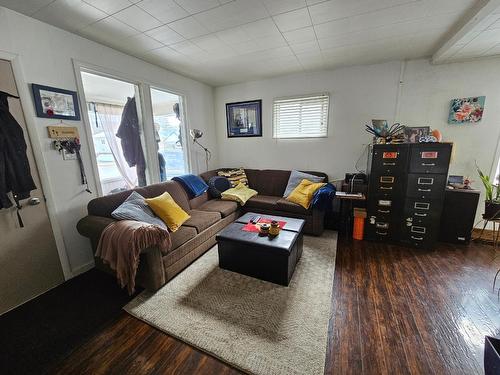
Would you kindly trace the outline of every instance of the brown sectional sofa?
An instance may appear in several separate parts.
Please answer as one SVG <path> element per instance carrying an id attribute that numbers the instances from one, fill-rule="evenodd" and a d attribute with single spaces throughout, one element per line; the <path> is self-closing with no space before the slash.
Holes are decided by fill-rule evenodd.
<path id="1" fill-rule="evenodd" d="M 321 235 L 324 229 L 324 212 L 313 208 L 305 209 L 301 206 L 286 200 L 283 197 L 291 172 L 288 170 L 267 170 L 245 169 L 249 187 L 256 190 L 259 194 L 249 200 L 242 208 L 242 212 L 252 212 L 277 215 L 304 219 L 306 222 L 304 228 L 305 234 Z M 219 171 L 231 168 L 220 168 L 220 169 L 209 171 L 200 175 L 206 182 Z M 323 172 L 305 171 L 303 172 L 326 178 L 323 180 L 328 183 L 328 176 Z"/>
<path id="2" fill-rule="evenodd" d="M 324 213 L 314 209 L 306 210 L 281 198 L 288 182 L 290 171 L 245 169 L 250 187 L 258 191 L 259 195 L 250 199 L 242 208 L 237 203 L 213 198 L 207 193 L 191 200 L 179 182 L 171 181 L 133 189 L 146 198 L 154 197 L 168 191 L 174 199 L 192 217 L 175 232 L 171 233 L 172 247 L 164 253 L 155 247 L 149 248 L 142 252 L 138 269 L 136 283 L 150 290 L 157 290 L 209 249 L 215 245 L 215 235 L 245 212 L 249 211 L 301 218 L 306 220 L 305 233 L 320 235 L 323 230 Z M 91 200 L 88 205 L 88 215 L 80 220 L 77 225 L 79 233 L 89 238 L 95 254 L 101 233 L 106 226 L 115 220 L 110 215 L 130 194 L 131 190 Z M 112 273 L 109 267 L 96 258 L 96 268 Z M 208 181 L 211 176 L 216 175 L 217 171 L 209 171 L 200 176 Z M 324 174 L 317 172 L 307 172 L 316 175 L 328 177 Z"/>

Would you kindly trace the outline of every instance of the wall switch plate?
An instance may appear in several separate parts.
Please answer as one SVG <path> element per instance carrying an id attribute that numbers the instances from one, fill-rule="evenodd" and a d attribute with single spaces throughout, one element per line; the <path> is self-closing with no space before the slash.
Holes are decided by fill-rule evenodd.
<path id="1" fill-rule="evenodd" d="M 64 149 L 62 151 L 63 155 L 63 159 L 66 160 L 76 160 L 77 158 L 76 153 L 70 153 Z"/>

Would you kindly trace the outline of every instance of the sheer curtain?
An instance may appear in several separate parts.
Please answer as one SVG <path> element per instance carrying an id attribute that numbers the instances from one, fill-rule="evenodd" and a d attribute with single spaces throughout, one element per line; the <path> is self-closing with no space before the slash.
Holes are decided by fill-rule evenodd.
<path id="1" fill-rule="evenodd" d="M 99 123 L 104 131 L 106 140 L 110 148 L 119 171 L 125 182 L 129 188 L 133 188 L 137 186 L 137 175 L 135 167 L 129 167 L 123 155 L 123 152 L 119 138 L 116 137 L 116 133 L 120 124 L 123 107 L 101 103 L 95 103 L 95 107 L 99 121 Z"/>

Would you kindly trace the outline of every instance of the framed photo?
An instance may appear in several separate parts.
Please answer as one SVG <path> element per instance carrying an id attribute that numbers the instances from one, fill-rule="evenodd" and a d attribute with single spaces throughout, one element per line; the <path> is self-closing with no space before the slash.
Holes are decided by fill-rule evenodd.
<path id="1" fill-rule="evenodd" d="M 229 138 L 236 137 L 262 137 L 262 111 L 261 113 L 262 100 L 255 100 L 253 101 L 239 102 L 226 104 L 227 133 Z"/>
<path id="2" fill-rule="evenodd" d="M 485 102 L 485 96 L 480 96 L 478 97 L 473 97 L 453 99 L 450 105 L 450 109 L 448 121 L 449 124 L 453 124 L 474 123 L 481 121 L 483 115 Z"/>
<path id="3" fill-rule="evenodd" d="M 35 84 L 32 84 L 32 89 L 34 98 L 37 117 L 70 120 L 80 120 L 80 114 L 77 97 L 77 93 L 73 91 Z"/>
<path id="4" fill-rule="evenodd" d="M 405 130 L 405 138 L 406 142 L 413 143 L 418 143 L 420 138 L 421 137 L 428 136 L 430 132 L 430 127 L 428 126 L 424 126 L 426 127 L 406 127 Z"/>

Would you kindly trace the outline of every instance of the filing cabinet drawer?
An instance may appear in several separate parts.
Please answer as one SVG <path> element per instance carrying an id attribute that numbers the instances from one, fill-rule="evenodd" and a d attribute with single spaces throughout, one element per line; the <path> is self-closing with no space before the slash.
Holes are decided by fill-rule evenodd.
<path id="1" fill-rule="evenodd" d="M 438 225 L 442 209 L 442 201 L 413 199 L 409 198 L 410 199 L 406 199 L 404 209 L 404 220 L 407 222 L 409 218 L 415 224 L 419 224 Z"/>
<path id="2" fill-rule="evenodd" d="M 402 242 L 415 247 L 425 247 L 429 248 L 435 243 L 437 239 L 438 229 L 440 229 L 435 226 L 429 225 L 409 225 L 403 224 L 401 232 L 401 240 Z"/>
<path id="3" fill-rule="evenodd" d="M 403 182 L 404 178 L 402 175 L 380 175 L 376 174 L 370 176 L 370 183 L 369 188 L 370 194 L 374 194 L 382 196 L 390 197 L 395 196 L 401 196 L 403 192 L 403 188 L 404 184 Z"/>
<path id="4" fill-rule="evenodd" d="M 442 199 L 444 196 L 446 179 L 447 175 L 425 174 L 409 174 L 408 177 L 407 189 L 406 194 L 408 197 L 412 197 L 424 199 Z"/>
<path id="5" fill-rule="evenodd" d="M 410 173 L 422 173 L 443 174 L 447 174 L 449 164 L 451 155 L 452 146 L 451 144 L 429 143 L 424 143 L 420 144 L 412 145 L 410 159 Z"/>
<path id="6" fill-rule="evenodd" d="M 390 221 L 385 221 L 377 219 L 370 221 L 370 215 L 367 220 L 365 238 L 369 240 L 382 241 L 393 241 L 397 240 L 399 231 L 397 230 L 398 228 L 396 224 Z"/>
<path id="7" fill-rule="evenodd" d="M 389 220 L 393 216 L 400 214 L 402 208 L 400 203 L 397 203 L 393 200 L 386 197 L 380 196 L 374 196 L 370 200 L 368 206 L 368 215 L 372 215 L 385 220 Z"/>
<path id="8" fill-rule="evenodd" d="M 386 174 L 392 175 L 401 173 L 406 170 L 408 157 L 408 147 L 400 145 L 388 145 L 382 146 L 376 145 L 373 150 L 372 161 L 372 173 L 381 175 Z"/>

